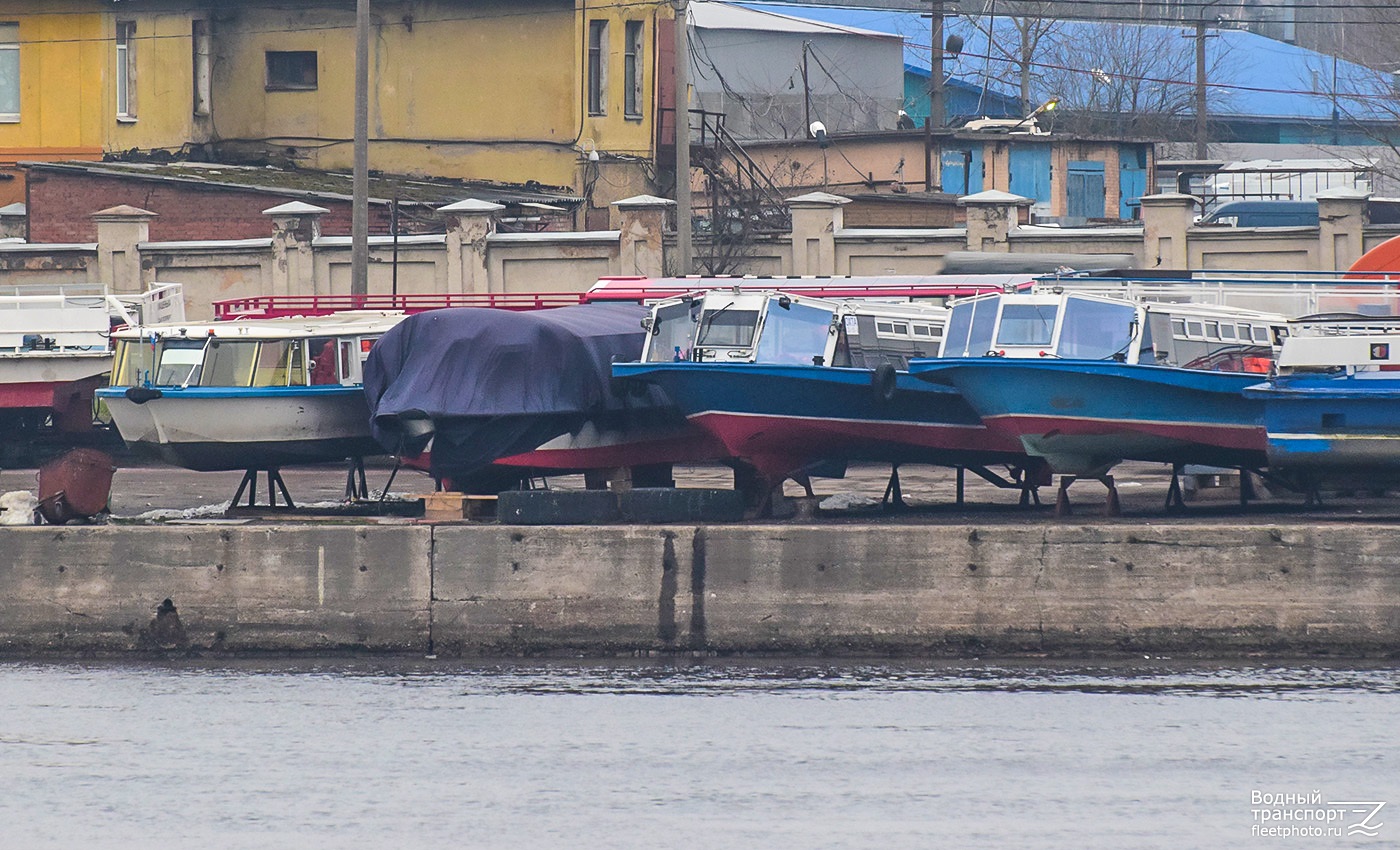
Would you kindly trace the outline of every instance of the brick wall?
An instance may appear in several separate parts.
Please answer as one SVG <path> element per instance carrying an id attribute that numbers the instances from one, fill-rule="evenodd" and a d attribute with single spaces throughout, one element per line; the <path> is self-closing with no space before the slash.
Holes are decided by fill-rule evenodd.
<path id="1" fill-rule="evenodd" d="M 165 182 L 78 173 L 33 170 L 29 175 L 28 200 L 29 238 L 31 242 L 96 242 L 96 225 L 90 216 L 103 209 L 124 204 L 158 213 L 148 226 L 151 241 L 264 238 L 272 236 L 272 221 L 261 211 L 292 200 L 306 201 L 331 210 L 321 218 L 322 234 L 348 236 L 351 232 L 351 202 L 312 198 L 188 183 Z M 370 206 L 370 234 L 390 235 L 388 206 Z M 403 221 L 401 233 L 409 229 Z"/>

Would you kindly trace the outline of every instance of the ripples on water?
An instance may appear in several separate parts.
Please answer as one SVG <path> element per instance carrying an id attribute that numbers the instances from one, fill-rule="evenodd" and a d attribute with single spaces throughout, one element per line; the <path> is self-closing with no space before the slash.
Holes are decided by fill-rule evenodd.
<path id="1" fill-rule="evenodd" d="M 1374 847 L 1400 843 L 1400 765 L 1393 730 L 1400 671 L 1390 666 L 1203 667 L 1148 660 L 1139 665 L 1059 666 L 677 663 L 517 663 L 473 665 L 408 660 L 386 663 L 0 665 L 0 848 L 246 847 L 802 847 L 1217 847 L 1231 842 L 1281 847 L 1338 846 L 1339 841 L 1252 838 L 1250 793 L 1319 791 L 1332 799 L 1388 800 L 1390 817 Z"/>

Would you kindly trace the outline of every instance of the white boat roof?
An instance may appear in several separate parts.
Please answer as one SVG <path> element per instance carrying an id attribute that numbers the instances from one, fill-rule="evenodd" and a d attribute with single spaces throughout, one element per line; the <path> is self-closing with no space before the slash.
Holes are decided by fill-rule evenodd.
<path id="1" fill-rule="evenodd" d="M 120 339 L 143 339 L 155 334 L 161 337 L 179 337 L 200 338 L 211 336 L 219 338 L 279 339 L 318 336 L 342 336 L 349 337 L 384 333 L 403 320 L 407 314 L 400 311 L 345 311 L 326 315 L 177 323 L 123 329 L 112 333 L 114 337 Z"/>
<path id="2" fill-rule="evenodd" d="M 747 305 L 759 305 L 771 299 L 786 296 L 795 304 L 801 304 L 828 310 L 837 315 L 861 315 L 941 321 L 946 319 L 948 311 L 945 307 L 925 302 L 912 302 L 903 300 L 873 298 L 869 299 L 851 298 L 835 299 L 797 294 L 778 289 L 753 290 L 747 289 L 740 292 L 724 289 L 669 298 L 653 305 L 659 307 L 669 306 L 689 300 L 698 300 L 704 303 L 711 300 Z"/>

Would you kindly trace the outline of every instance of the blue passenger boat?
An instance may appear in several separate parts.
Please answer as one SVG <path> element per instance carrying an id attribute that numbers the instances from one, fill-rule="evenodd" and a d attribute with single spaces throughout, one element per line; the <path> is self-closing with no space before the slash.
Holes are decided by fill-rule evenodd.
<path id="1" fill-rule="evenodd" d="M 734 290 L 668 300 L 657 305 L 648 325 L 651 332 L 643 362 L 614 364 L 615 377 L 659 386 L 686 417 L 722 442 L 730 456 L 751 465 L 771 485 L 819 460 L 871 460 L 968 466 L 982 473 L 981 465 L 1005 463 L 1020 467 L 1027 461 L 1016 442 L 990 432 L 956 391 L 913 379 L 906 371 L 909 358 L 938 353 L 947 310 L 932 305 L 873 301 L 837 301 L 772 291 L 760 292 Z"/>
<path id="2" fill-rule="evenodd" d="M 1303 319 L 1290 323 L 1280 341 L 1276 376 L 1245 391 L 1245 396 L 1263 404 L 1269 466 L 1280 475 L 1295 479 L 1310 493 L 1323 481 L 1351 480 L 1363 485 L 1400 475 L 1400 317 L 1379 318 L 1355 316 L 1324 319 Z"/>
<path id="3" fill-rule="evenodd" d="M 954 305 L 944 345 L 944 358 L 913 361 L 910 371 L 919 378 L 957 387 L 989 428 L 1018 441 L 1028 453 L 1045 459 L 1053 470 L 1072 477 L 1104 478 L 1112 467 L 1124 459 L 1259 468 L 1265 460 L 1261 405 L 1242 394 L 1269 369 L 1271 328 L 1285 322 L 1281 316 L 1214 305 L 1136 302 L 1079 292 L 1041 290 L 1033 293 L 984 296 Z"/>

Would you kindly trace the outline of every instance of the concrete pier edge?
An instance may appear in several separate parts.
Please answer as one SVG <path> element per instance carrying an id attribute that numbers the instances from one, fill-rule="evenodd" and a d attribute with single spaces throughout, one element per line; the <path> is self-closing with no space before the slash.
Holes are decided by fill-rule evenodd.
<path id="1" fill-rule="evenodd" d="M 7 528 L 0 537 L 0 656 L 73 656 L 141 653 L 534 655 L 705 654 L 891 655 L 900 656 L 1171 654 L 1384 657 L 1400 655 L 1400 527 L 1376 523 L 1296 525 L 1232 524 L 841 524 L 826 525 L 602 526 L 393 525 L 121 526 Z"/>

